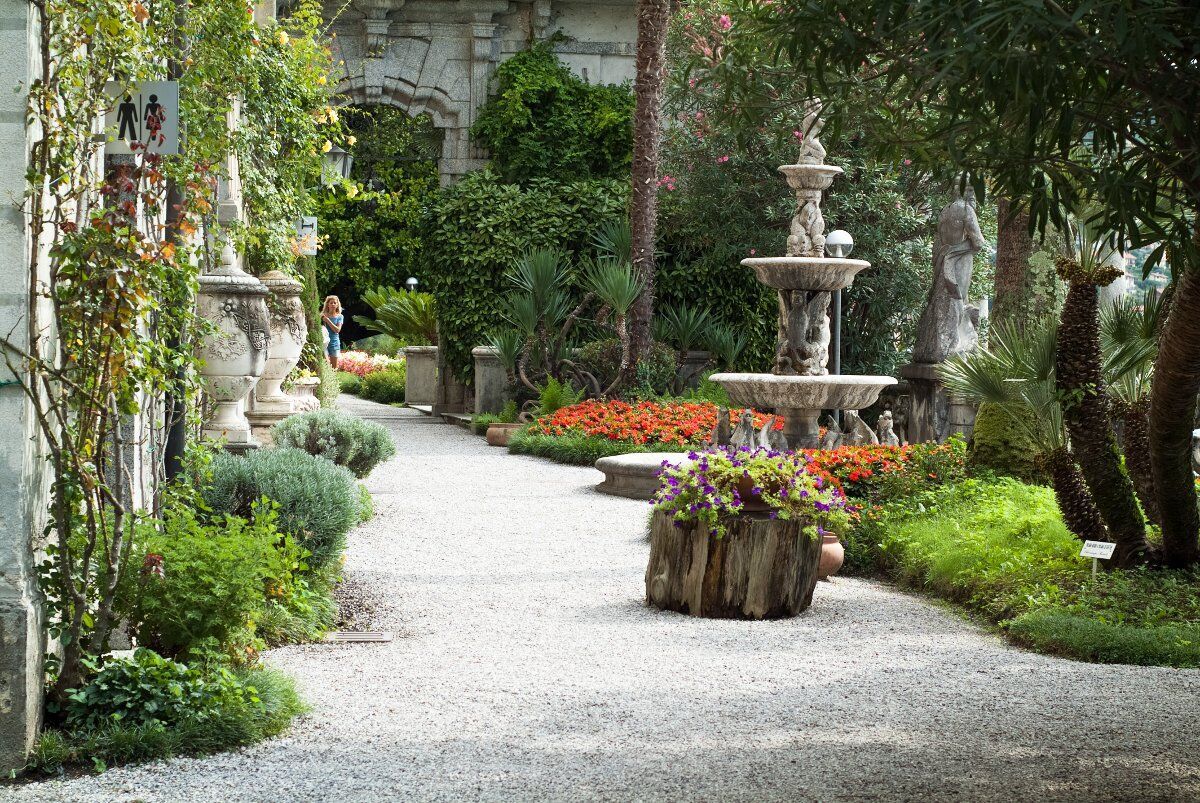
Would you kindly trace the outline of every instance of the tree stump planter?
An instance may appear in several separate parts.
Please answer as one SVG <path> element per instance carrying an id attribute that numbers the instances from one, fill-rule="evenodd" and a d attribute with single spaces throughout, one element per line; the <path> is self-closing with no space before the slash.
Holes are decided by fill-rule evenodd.
<path id="1" fill-rule="evenodd" d="M 795 616 L 809 607 L 816 584 L 821 552 L 821 538 L 808 538 L 803 532 L 805 522 L 779 520 L 749 515 L 730 517 L 725 523 L 728 531 L 720 538 L 711 535 L 706 525 L 685 521 L 678 527 L 670 514 L 655 510 L 651 520 L 651 551 L 645 577 L 648 605 L 706 618 L 768 619 Z"/>

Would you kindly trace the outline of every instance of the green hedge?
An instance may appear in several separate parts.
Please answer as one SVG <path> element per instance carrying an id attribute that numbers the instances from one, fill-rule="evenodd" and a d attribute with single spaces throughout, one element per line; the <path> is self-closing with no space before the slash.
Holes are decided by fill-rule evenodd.
<path id="1" fill-rule="evenodd" d="M 593 436 L 579 435 L 550 436 L 544 435 L 533 435 L 522 432 L 509 437 L 509 453 L 542 457 L 564 464 L 590 466 L 603 457 L 623 454 L 662 451 L 684 451 L 680 448 L 661 444 L 650 444 L 642 445 Z"/>
<path id="2" fill-rule="evenodd" d="M 503 276 L 523 252 L 532 248 L 558 247 L 575 255 L 586 250 L 598 225 L 625 213 L 629 183 L 615 180 L 592 180 L 560 183 L 540 178 L 523 187 L 504 183 L 488 170 L 467 175 L 462 181 L 444 190 L 433 209 L 426 239 L 425 287 L 436 297 L 440 343 L 447 365 L 462 381 L 469 381 L 473 371 L 472 349 L 488 340 L 499 321 L 499 299 L 505 289 Z"/>

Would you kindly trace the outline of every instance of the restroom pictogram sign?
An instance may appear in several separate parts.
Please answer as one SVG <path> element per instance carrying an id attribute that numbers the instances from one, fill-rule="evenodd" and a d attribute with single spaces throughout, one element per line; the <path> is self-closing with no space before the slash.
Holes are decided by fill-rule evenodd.
<path id="1" fill-rule="evenodd" d="M 119 82 L 109 82 L 105 89 L 110 102 L 105 113 L 105 151 L 109 155 L 145 152 L 167 155 L 179 154 L 179 98 L 178 83 L 174 81 L 157 81 L 138 84 L 126 84 Z"/>

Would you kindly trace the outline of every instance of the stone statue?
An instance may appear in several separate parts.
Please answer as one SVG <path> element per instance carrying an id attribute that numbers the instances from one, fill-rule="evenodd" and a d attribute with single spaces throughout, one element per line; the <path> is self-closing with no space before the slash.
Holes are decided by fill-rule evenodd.
<path id="1" fill-rule="evenodd" d="M 783 433 L 775 427 L 777 420 L 776 416 L 769 416 L 759 434 L 758 439 L 759 447 L 778 452 L 785 452 L 791 450 Z"/>
<path id="2" fill-rule="evenodd" d="M 729 446 L 736 448 L 748 448 L 753 449 L 758 447 L 757 434 L 753 420 L 753 414 L 748 410 L 744 410 L 730 437 Z"/>
<path id="3" fill-rule="evenodd" d="M 877 445 L 879 441 L 874 431 L 860 417 L 857 410 L 845 410 L 843 414 L 843 432 L 842 445 L 858 446 L 865 445 Z"/>
<path id="4" fill-rule="evenodd" d="M 714 446 L 723 446 L 729 444 L 731 436 L 730 413 L 728 407 L 723 406 L 719 406 L 717 414 L 717 422 L 714 428 L 709 441 L 709 445 Z"/>
<path id="5" fill-rule="evenodd" d="M 823 129 L 824 123 L 820 116 L 822 109 L 821 100 L 813 99 L 806 106 L 802 132 L 803 136 L 801 151 L 798 160 L 798 164 L 824 164 L 826 151 L 819 140 L 819 135 Z"/>
<path id="6" fill-rule="evenodd" d="M 828 322 L 828 312 L 831 296 L 829 292 L 793 290 L 780 290 L 779 295 L 780 313 L 775 373 L 782 375 L 802 375 L 815 376 L 826 375 L 830 340 L 830 330 Z"/>
<path id="7" fill-rule="evenodd" d="M 982 249 L 985 243 L 976 215 L 973 190 L 968 186 L 965 195 L 958 197 L 943 209 L 939 218 L 933 252 L 933 281 L 924 310 L 919 321 L 913 363 L 940 363 L 950 356 L 967 352 L 977 345 L 978 337 L 966 305 L 975 254 Z"/>
<path id="8" fill-rule="evenodd" d="M 894 431 L 893 418 L 892 412 L 885 410 L 879 417 L 877 421 L 877 433 L 878 443 L 887 446 L 900 446 L 900 441 Z"/>

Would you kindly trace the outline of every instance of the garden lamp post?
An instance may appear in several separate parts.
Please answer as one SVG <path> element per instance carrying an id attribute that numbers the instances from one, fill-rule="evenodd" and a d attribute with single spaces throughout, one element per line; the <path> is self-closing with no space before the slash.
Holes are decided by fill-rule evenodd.
<path id="1" fill-rule="evenodd" d="M 831 316 L 832 330 L 831 334 L 832 346 L 832 375 L 840 375 L 842 290 L 835 290 L 833 295 Z M 825 246 L 828 255 L 835 258 L 847 258 L 853 250 L 854 244 L 852 236 L 844 230 L 838 229 L 829 233 L 826 237 Z"/>
<path id="2" fill-rule="evenodd" d="M 418 280 L 415 277 L 409 276 L 405 283 L 407 288 L 409 292 L 415 292 L 418 284 Z"/>

